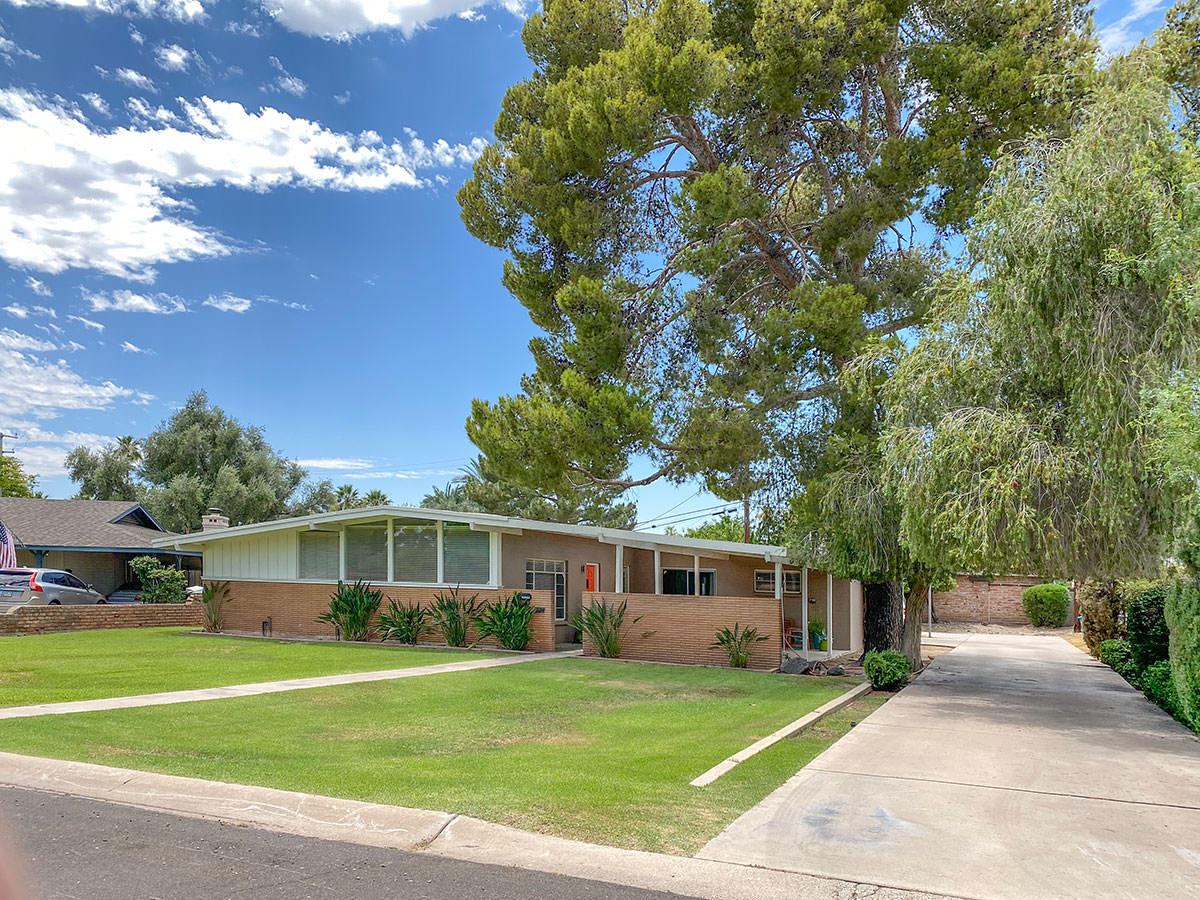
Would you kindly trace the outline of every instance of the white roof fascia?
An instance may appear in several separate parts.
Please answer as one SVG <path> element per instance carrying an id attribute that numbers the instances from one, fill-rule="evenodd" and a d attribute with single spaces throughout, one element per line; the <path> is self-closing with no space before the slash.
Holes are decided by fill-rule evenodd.
<path id="1" fill-rule="evenodd" d="M 742 557 L 761 557 L 768 561 L 788 561 L 787 547 L 693 538 L 584 525 L 545 522 L 492 514 L 394 506 L 382 506 L 328 512 L 170 537 L 152 542 L 153 546 L 187 546 L 274 531 L 299 529 L 320 530 L 318 526 L 331 524 L 336 526 L 389 518 L 412 518 L 466 523 L 476 530 L 518 533 L 525 531 L 554 533 L 584 537 L 607 543 L 693 554 L 707 551 Z"/>

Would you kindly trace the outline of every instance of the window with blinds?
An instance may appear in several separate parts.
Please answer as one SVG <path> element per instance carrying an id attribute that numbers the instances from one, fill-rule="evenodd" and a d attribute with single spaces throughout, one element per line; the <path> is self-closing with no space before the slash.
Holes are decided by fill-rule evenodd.
<path id="1" fill-rule="evenodd" d="M 345 530 L 346 550 L 346 581 L 356 581 L 360 579 L 371 581 L 385 581 L 387 577 L 387 554 L 386 525 L 348 525 Z"/>
<path id="2" fill-rule="evenodd" d="M 437 582 L 437 523 L 421 520 L 396 519 L 394 523 L 394 579 L 399 582 L 432 583 Z"/>
<path id="3" fill-rule="evenodd" d="M 308 531 L 299 533 L 299 577 L 303 579 L 313 579 L 334 580 L 338 579 L 340 544 L 339 535 L 335 532 Z"/>
<path id="4" fill-rule="evenodd" d="M 490 537 L 487 532 L 472 531 L 467 524 L 444 522 L 443 531 L 444 581 L 451 584 L 488 584 L 490 572 Z"/>

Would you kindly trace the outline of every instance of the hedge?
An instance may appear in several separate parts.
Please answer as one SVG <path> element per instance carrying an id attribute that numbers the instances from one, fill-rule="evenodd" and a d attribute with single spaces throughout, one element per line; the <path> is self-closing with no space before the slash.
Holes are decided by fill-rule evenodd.
<path id="1" fill-rule="evenodd" d="M 864 670 L 875 690 L 888 691 L 900 689 L 907 681 L 911 668 L 907 655 L 886 649 L 885 651 L 869 651 L 864 658 Z"/>
<path id="2" fill-rule="evenodd" d="M 1169 661 L 1182 717 L 1196 728 L 1200 728 L 1200 581 L 1192 578 L 1174 582 L 1168 589 L 1164 607 L 1164 615 L 1169 631 Z"/>
<path id="3" fill-rule="evenodd" d="M 1092 655 L 1098 654 L 1100 645 L 1106 640 L 1123 637 L 1120 618 L 1121 610 L 1121 603 L 1117 585 L 1113 582 L 1104 582 L 1088 579 L 1078 585 L 1076 595 L 1082 620 L 1082 630 L 1084 639 Z"/>
<path id="4" fill-rule="evenodd" d="M 1136 686 L 1140 672 L 1132 662 L 1129 641 L 1122 639 L 1110 639 L 1102 642 L 1099 648 L 1099 659 L 1128 681 Z"/>
<path id="5" fill-rule="evenodd" d="M 1022 593 L 1022 608 L 1033 624 L 1040 627 L 1059 627 L 1063 625 L 1070 611 L 1070 591 L 1065 585 L 1050 583 L 1027 587 Z"/>
<path id="6" fill-rule="evenodd" d="M 1166 584 L 1158 583 L 1140 591 L 1129 601 L 1126 611 L 1126 628 L 1132 663 L 1139 674 L 1155 663 L 1169 658 L 1169 632 L 1164 612 L 1168 588 Z"/>

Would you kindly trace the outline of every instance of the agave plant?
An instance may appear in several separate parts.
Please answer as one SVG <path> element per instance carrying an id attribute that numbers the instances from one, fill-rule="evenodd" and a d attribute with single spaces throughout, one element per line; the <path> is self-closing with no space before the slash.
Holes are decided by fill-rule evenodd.
<path id="1" fill-rule="evenodd" d="M 422 635 L 430 630 L 428 610 L 418 604 L 399 604 L 392 599 L 386 612 L 380 613 L 378 620 L 378 631 L 382 640 L 392 640 L 411 645 L 416 644 Z"/>
<path id="2" fill-rule="evenodd" d="M 514 593 L 510 598 L 485 604 L 481 612 L 474 617 L 478 639 L 493 637 L 506 649 L 515 650 L 524 650 L 531 638 L 530 625 L 533 615 L 533 609 L 530 599 L 522 597 L 520 593 Z"/>
<path id="3" fill-rule="evenodd" d="M 229 581 L 218 582 L 210 581 L 203 584 L 201 599 L 204 631 L 214 633 L 221 631 L 223 622 L 223 610 L 226 603 L 230 602 L 232 598 L 228 597 Z"/>
<path id="4" fill-rule="evenodd" d="M 627 611 L 627 601 L 623 601 L 619 604 L 610 604 L 602 598 L 585 607 L 574 618 L 571 624 L 582 633 L 594 645 L 599 656 L 607 658 L 616 658 L 620 656 L 623 630 Z M 638 622 L 641 616 L 630 619 L 630 625 Z"/>
<path id="5" fill-rule="evenodd" d="M 371 620 L 382 602 L 383 594 L 381 590 L 373 589 L 368 581 L 359 580 L 349 587 L 339 580 L 336 592 L 331 597 L 329 610 L 318 617 L 320 621 L 327 622 L 338 628 L 343 638 L 349 641 L 366 641 L 370 639 Z"/>
<path id="6" fill-rule="evenodd" d="M 478 594 L 465 599 L 459 596 L 458 587 L 454 587 L 448 594 L 437 594 L 430 608 L 434 625 L 441 631 L 443 638 L 448 645 L 454 647 L 466 647 L 468 629 L 473 619 L 479 611 Z"/>
<path id="7" fill-rule="evenodd" d="M 726 627 L 717 632 L 715 642 L 711 645 L 711 649 L 723 648 L 727 651 L 731 667 L 738 668 L 746 668 L 750 658 L 753 644 L 768 640 L 767 636 L 761 635 L 756 627 L 741 628 L 736 622 L 732 629 Z"/>

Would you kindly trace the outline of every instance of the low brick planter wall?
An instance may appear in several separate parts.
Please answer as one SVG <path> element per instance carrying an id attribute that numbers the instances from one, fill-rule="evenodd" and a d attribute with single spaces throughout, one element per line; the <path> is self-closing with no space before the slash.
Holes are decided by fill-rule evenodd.
<path id="1" fill-rule="evenodd" d="M 230 600 L 223 608 L 223 628 L 233 631 L 261 632 L 262 623 L 270 617 L 272 631 L 282 635 L 333 636 L 333 626 L 319 620 L 319 616 L 328 610 L 330 598 L 337 585 L 318 583 L 231 581 L 228 593 Z M 532 637 L 527 649 L 533 651 L 554 651 L 553 591 L 529 591 L 535 611 L 530 627 Z M 392 599 L 402 604 L 415 603 L 428 607 L 437 593 L 445 593 L 448 589 L 436 587 L 407 587 L 378 585 L 385 595 L 379 611 L 386 611 Z M 480 604 L 512 597 L 513 589 L 471 590 L 463 589 L 459 595 L 467 597 L 477 593 Z M 499 646 L 489 639 L 480 643 L 480 647 Z M 468 631 L 468 643 L 475 640 L 474 628 Z"/>
<path id="2" fill-rule="evenodd" d="M 728 654 L 722 648 L 712 649 L 717 630 L 739 623 L 743 628 L 754 626 L 767 640 L 754 644 L 748 668 L 760 671 L 773 671 L 780 667 L 782 642 L 780 601 L 766 597 L 724 597 L 639 594 L 583 593 L 583 605 L 603 599 L 610 604 L 627 603 L 621 658 L 670 663 L 728 667 Z M 583 644 L 584 656 L 597 656 L 595 648 L 585 635 Z"/>
<path id="3" fill-rule="evenodd" d="M 10 613 L 0 615 L 0 635 L 27 635 L 87 630 L 154 627 L 201 627 L 203 619 L 200 605 L 193 602 L 178 604 L 150 604 L 71 606 L 29 606 L 19 608 Z"/>

